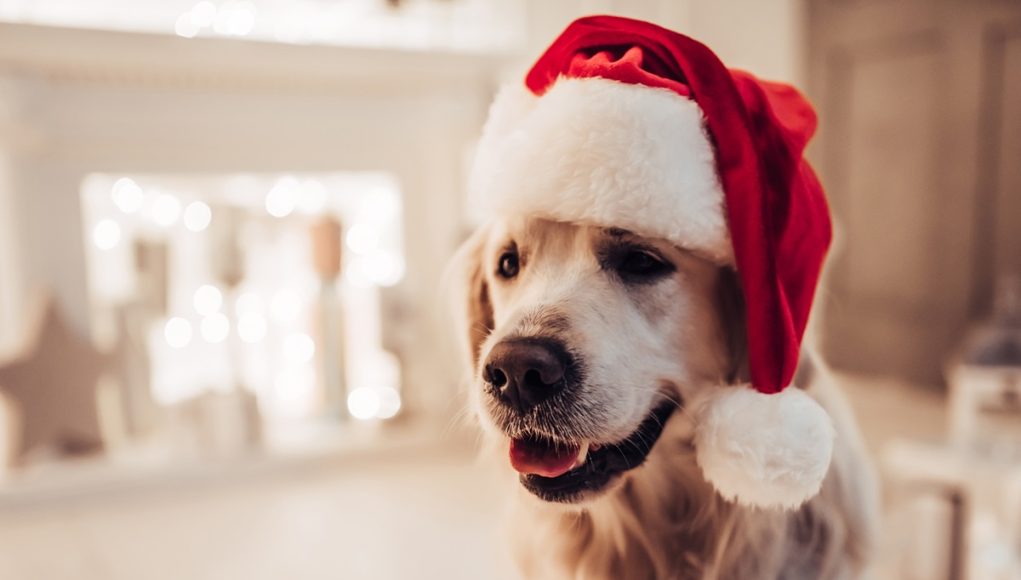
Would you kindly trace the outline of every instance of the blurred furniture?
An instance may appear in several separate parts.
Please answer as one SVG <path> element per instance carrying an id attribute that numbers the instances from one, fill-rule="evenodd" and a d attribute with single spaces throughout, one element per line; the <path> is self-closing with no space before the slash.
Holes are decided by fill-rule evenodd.
<path id="1" fill-rule="evenodd" d="M 950 431 L 952 442 L 961 447 L 976 445 L 1021 447 L 1021 391 L 1021 278 L 1002 279 L 996 297 L 993 317 L 972 331 L 961 353 L 950 369 Z"/>
<path id="2" fill-rule="evenodd" d="M 53 299 L 46 294 L 37 297 L 32 319 L 24 338 L 24 344 L 20 352 L 7 361 L 0 361 L 0 390 L 11 405 L 13 427 L 10 431 L 14 439 L 14 461 L 22 461 L 30 453 L 46 453 L 56 455 L 79 455 L 95 451 L 103 447 L 97 404 L 97 383 L 109 365 L 110 359 L 96 350 L 88 339 L 82 338 L 67 324 Z"/>
<path id="3" fill-rule="evenodd" d="M 1021 285 L 1016 279 L 1006 278 L 999 285 L 992 318 L 973 330 L 949 369 L 948 439 L 944 442 L 896 441 L 884 450 L 884 465 L 898 495 L 909 500 L 934 491 L 945 499 L 949 515 L 943 522 L 948 579 L 1015 580 L 1021 577 Z M 908 562 L 940 560 L 941 547 L 937 539 L 935 546 L 919 543 L 907 551 Z M 910 577 L 918 571 L 918 566 L 909 564 L 905 573 Z M 930 531 L 934 526 L 923 520 L 917 526 Z M 913 577 L 921 580 L 934 577 L 923 574 Z M 930 516 L 941 508 L 927 510 Z M 923 507 L 918 517 L 927 517 Z"/>
<path id="4" fill-rule="evenodd" d="M 986 315 L 997 277 L 1021 273 L 1021 154 L 1021 3 L 990 0 L 909 0 L 900 2 L 809 0 L 807 21 L 810 93 L 820 112 L 820 130 L 812 154 L 838 220 L 837 241 L 828 282 L 823 329 L 827 359 L 838 367 L 854 371 L 890 374 L 929 384 L 942 383 L 941 369 L 970 323 Z"/>
<path id="5" fill-rule="evenodd" d="M 323 217 L 311 224 L 309 231 L 312 246 L 313 266 L 319 278 L 320 286 L 317 301 L 317 323 L 320 348 L 316 354 L 319 367 L 320 383 L 323 389 L 324 403 L 327 414 L 337 419 L 345 419 L 348 415 L 347 403 L 348 391 L 345 379 L 346 364 L 344 357 L 344 320 L 337 281 L 342 271 L 342 253 L 343 226 L 335 217 Z"/>
<path id="6" fill-rule="evenodd" d="M 929 443 L 901 440 L 888 445 L 882 455 L 883 470 L 893 491 L 892 502 L 911 510 L 913 544 L 902 553 L 901 577 L 910 580 L 1014 580 L 1021 576 L 1021 451 L 991 455 L 972 449 L 962 449 L 940 443 Z M 917 499 L 935 495 L 943 502 L 943 508 L 924 507 Z M 927 562 L 925 570 L 919 570 L 918 562 Z M 917 542 L 919 537 L 928 537 L 928 542 Z"/>

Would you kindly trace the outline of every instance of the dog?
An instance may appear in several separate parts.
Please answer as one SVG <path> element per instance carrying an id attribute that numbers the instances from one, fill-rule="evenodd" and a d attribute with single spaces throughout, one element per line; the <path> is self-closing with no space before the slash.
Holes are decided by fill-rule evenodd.
<path id="1" fill-rule="evenodd" d="M 820 362 L 803 351 L 793 388 L 802 388 L 830 414 L 836 433 L 832 462 L 819 493 L 795 510 L 751 508 L 726 500 L 707 482 L 697 462 L 693 445 L 694 411 L 702 398 L 718 389 L 749 382 L 742 294 L 736 271 L 662 239 L 645 237 L 626 229 L 578 224 L 527 216 L 496 217 L 478 229 L 455 254 L 456 296 L 468 372 L 470 407 L 489 443 L 514 485 L 510 521 L 515 557 L 525 578 L 630 579 L 851 579 L 866 574 L 876 530 L 877 498 L 874 477 L 848 404 Z"/>

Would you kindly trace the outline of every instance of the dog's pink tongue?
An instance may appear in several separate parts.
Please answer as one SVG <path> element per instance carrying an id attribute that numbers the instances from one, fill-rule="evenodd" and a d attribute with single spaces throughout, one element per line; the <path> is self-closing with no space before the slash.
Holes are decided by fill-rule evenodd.
<path id="1" fill-rule="evenodd" d="M 550 478 L 557 477 L 571 470 L 579 456 L 580 447 L 576 445 L 565 446 L 561 445 L 554 446 L 537 441 L 521 439 L 512 439 L 509 452 L 511 465 L 518 472 L 522 474 L 532 474 Z"/>

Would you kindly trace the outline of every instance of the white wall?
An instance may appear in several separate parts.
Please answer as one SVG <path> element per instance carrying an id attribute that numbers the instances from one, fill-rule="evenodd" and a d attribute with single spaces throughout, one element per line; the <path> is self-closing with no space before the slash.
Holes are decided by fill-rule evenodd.
<path id="1" fill-rule="evenodd" d="M 19 261 L 17 224 L 9 158 L 0 154 L 0 353 L 4 353 L 15 347 L 22 322 L 18 309 L 21 299 L 21 267 Z"/>
<path id="2" fill-rule="evenodd" d="M 18 83 L 7 81 L 0 75 L 0 353 L 6 353 L 20 345 L 23 325 L 22 308 L 24 296 L 24 273 L 25 267 L 22 254 L 20 203 L 17 193 L 15 155 L 36 141 L 33 135 L 25 130 L 20 120 L 26 109 L 26 101 L 24 92 Z"/>
<path id="3" fill-rule="evenodd" d="M 805 11 L 804 0 L 688 0 L 688 20 L 684 30 L 713 49 L 728 66 L 745 69 L 765 78 L 803 84 L 805 79 Z"/>

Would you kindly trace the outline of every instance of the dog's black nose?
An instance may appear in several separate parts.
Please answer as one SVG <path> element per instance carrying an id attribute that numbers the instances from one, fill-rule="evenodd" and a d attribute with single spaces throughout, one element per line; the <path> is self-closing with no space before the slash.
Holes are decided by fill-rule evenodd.
<path id="1" fill-rule="evenodd" d="M 570 362 L 569 356 L 559 344 L 552 341 L 531 339 L 517 339 L 500 342 L 492 348 L 484 368 L 484 377 L 492 391 L 503 403 L 523 413 L 563 389 Z"/>

